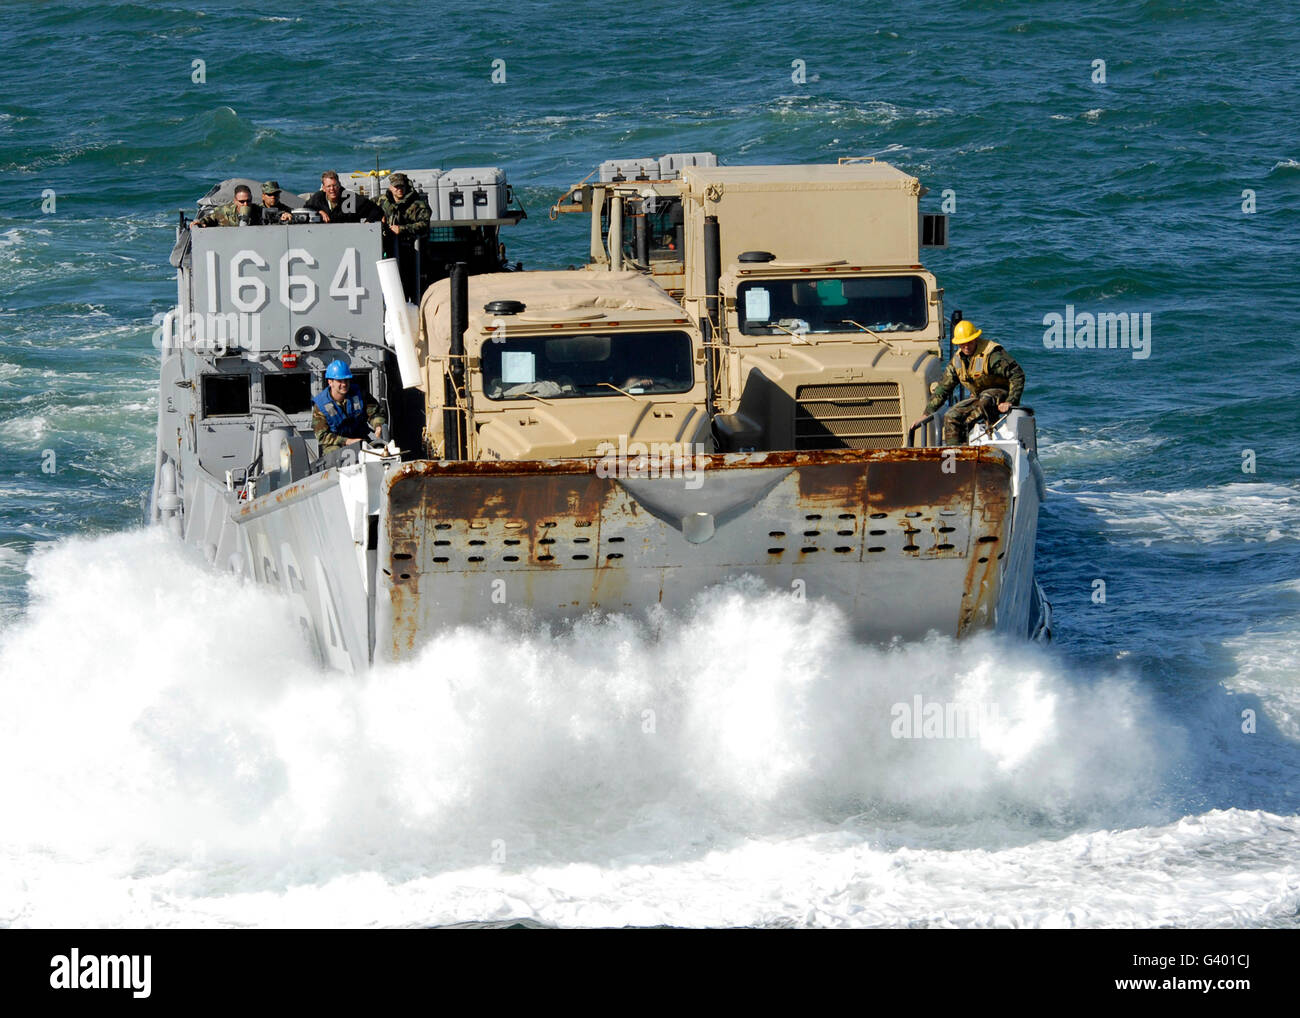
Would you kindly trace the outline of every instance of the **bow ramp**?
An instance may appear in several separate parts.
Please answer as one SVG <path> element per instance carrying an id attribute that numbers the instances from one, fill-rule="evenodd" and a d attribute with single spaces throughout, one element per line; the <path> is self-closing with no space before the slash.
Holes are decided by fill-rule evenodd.
<path id="1" fill-rule="evenodd" d="M 562 459 L 527 462 L 413 462 L 396 469 L 386 481 L 387 503 L 378 557 L 390 596 L 380 598 L 380 646 L 399 658 L 410 654 L 429 633 L 453 624 L 478 622 L 526 607 L 545 621 L 573 619 L 592 609 L 639 614 L 650 604 L 682 610 L 699 591 L 734 577 L 755 573 L 771 586 L 811 600 L 830 600 L 849 613 L 858 634 L 866 638 L 919 637 L 931 630 L 956 635 L 978 628 L 1018 629 L 1026 620 L 998 617 L 1013 504 L 1012 462 L 997 448 L 702 454 L 686 469 L 603 469 L 599 460 Z"/>

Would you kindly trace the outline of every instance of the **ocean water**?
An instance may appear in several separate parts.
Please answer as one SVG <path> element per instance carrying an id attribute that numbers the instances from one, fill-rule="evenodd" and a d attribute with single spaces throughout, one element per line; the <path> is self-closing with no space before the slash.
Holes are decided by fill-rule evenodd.
<path id="1" fill-rule="evenodd" d="M 1300 221 L 1300 138 L 1289 98 L 1299 91 L 1300 18 L 1286 5 L 906 3 L 663 3 L 652 13 L 577 0 L 563 5 L 332 4 L 326 14 L 254 14 L 233 3 L 7 5 L 0 13 L 0 895 L 0 924 L 19 927 L 432 925 L 522 918 L 549 925 L 1042 926 L 1300 926 L 1300 496 L 1294 329 Z M 547 207 L 605 158 L 702 150 L 732 162 L 808 162 L 874 154 L 922 178 L 928 211 L 952 199 L 952 246 L 927 258 L 956 307 L 1009 347 L 1026 369 L 1050 491 L 1039 526 L 1038 574 L 1056 610 L 1056 642 L 1045 648 L 986 638 L 861 647 L 841 615 L 739 584 L 714 591 L 685 616 L 589 619 L 564 632 L 465 628 L 438 637 L 417 659 L 352 680 L 319 673 L 277 598 L 210 573 L 139 519 L 152 468 L 156 378 L 151 319 L 175 300 L 168 255 L 174 216 L 217 180 L 238 173 L 307 191 L 324 167 L 504 165 L 531 216 L 506 242 L 527 268 L 564 268 L 585 256 L 580 217 L 548 222 Z M 1046 348 L 1045 318 L 1068 311 L 1151 314 L 1150 352 Z M 997 703 L 1000 717 L 975 739 L 894 739 L 891 716 L 916 697 Z"/>

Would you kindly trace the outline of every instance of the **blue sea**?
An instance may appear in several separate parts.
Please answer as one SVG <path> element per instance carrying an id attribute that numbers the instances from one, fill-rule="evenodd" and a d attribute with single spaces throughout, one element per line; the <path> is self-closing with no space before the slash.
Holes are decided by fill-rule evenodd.
<path id="1" fill-rule="evenodd" d="M 525 920 L 550 926 L 1295 927 L 1300 924 L 1300 517 L 1296 345 L 1300 215 L 1300 16 L 1286 3 L 830 2 L 371 4 L 346 0 L 305 13 L 237 3 L 19 3 L 0 8 L 0 857 L 2 927 L 365 927 Z M 546 210 L 604 159 L 712 150 L 726 163 L 809 163 L 870 154 L 921 178 L 927 211 L 951 208 L 951 247 L 928 256 L 947 297 L 1024 365 L 1049 489 L 1040 524 L 1037 570 L 1057 615 L 1050 647 L 984 637 L 862 647 L 838 610 L 740 585 L 715 590 L 683 617 L 590 619 L 563 633 L 469 626 L 437 638 L 419 658 L 351 680 L 319 671 L 278 598 L 214 574 L 141 520 L 141 495 L 151 483 L 158 376 L 152 317 L 174 303 L 173 224 L 216 181 L 238 174 L 311 191 L 323 169 L 504 166 L 530 217 L 505 239 L 525 268 L 564 268 L 586 258 L 586 224 Z M 892 739 L 891 708 L 916 697 L 997 702 L 1007 722 L 996 739 Z M 1055 349 L 1044 343 L 1051 315 L 1149 314 L 1149 349 Z"/>

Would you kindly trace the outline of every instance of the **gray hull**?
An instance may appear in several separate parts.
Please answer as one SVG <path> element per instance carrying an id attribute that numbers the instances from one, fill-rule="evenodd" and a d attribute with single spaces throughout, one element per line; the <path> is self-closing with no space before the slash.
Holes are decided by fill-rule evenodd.
<path id="1" fill-rule="evenodd" d="M 957 636 L 990 629 L 1026 638 L 1042 630 L 1045 610 L 1032 571 L 1042 477 L 1030 453 L 1013 441 L 964 448 L 712 455 L 693 484 L 680 477 L 601 476 L 589 459 L 509 463 L 400 462 L 377 457 L 322 473 L 244 503 L 201 471 L 185 494 L 184 535 L 216 565 L 287 595 L 323 663 L 343 671 L 363 670 L 373 659 L 406 658 L 438 630 L 529 610 L 536 618 L 559 623 L 595 610 L 640 614 L 653 605 L 680 611 L 702 590 L 750 574 L 793 596 L 832 603 L 848 613 L 861 639 L 918 638 L 931 631 Z"/>

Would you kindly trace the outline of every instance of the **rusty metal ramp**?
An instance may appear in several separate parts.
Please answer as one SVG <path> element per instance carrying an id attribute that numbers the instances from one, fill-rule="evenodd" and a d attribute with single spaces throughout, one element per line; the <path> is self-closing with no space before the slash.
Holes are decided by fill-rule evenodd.
<path id="1" fill-rule="evenodd" d="M 730 578 L 752 573 L 793 596 L 831 601 L 848 613 L 862 638 L 919 637 L 931 630 L 957 635 L 992 626 L 1011 526 L 1012 466 L 1003 452 L 990 448 L 721 454 L 697 457 L 693 476 L 638 476 L 634 465 L 618 476 L 603 476 L 591 459 L 482 463 L 422 461 L 405 464 L 388 478 L 379 552 L 378 652 L 403 657 L 437 629 L 511 614 L 522 608 L 550 621 L 576 618 L 593 609 L 639 615 L 652 605 L 683 609 L 696 594 Z"/>

